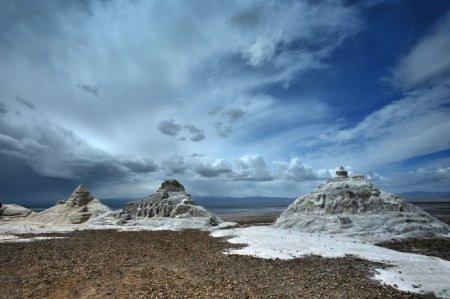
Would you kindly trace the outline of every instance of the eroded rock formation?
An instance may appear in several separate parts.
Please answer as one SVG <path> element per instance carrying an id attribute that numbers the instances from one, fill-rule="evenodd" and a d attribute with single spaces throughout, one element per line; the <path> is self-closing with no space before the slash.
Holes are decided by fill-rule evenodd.
<path id="1" fill-rule="evenodd" d="M 212 213 L 201 206 L 196 206 L 190 195 L 186 193 L 184 186 L 176 180 L 168 180 L 163 182 L 158 190 L 153 194 L 142 200 L 126 204 L 118 216 L 125 221 L 135 217 L 161 217 L 184 218 L 194 217 L 207 218 L 210 224 L 214 225 L 218 224 L 220 220 Z"/>
<path id="2" fill-rule="evenodd" d="M 29 219 L 30 221 L 48 224 L 80 224 L 85 222 L 91 218 L 105 212 L 109 212 L 110 210 L 107 206 L 103 205 L 100 201 L 91 195 L 86 186 L 80 184 L 73 192 L 66 202 L 59 200 L 55 206 L 34 215 Z"/>
<path id="3" fill-rule="evenodd" d="M 16 204 L 7 204 L 1 205 L 0 203 L 0 217 L 3 218 L 23 217 L 27 217 L 33 213 L 32 210 Z"/>
<path id="4" fill-rule="evenodd" d="M 450 230 L 449 226 L 433 217 L 418 207 L 397 196 L 379 189 L 371 183 L 366 181 L 362 175 L 349 177 L 344 168 L 337 171 L 336 176 L 318 187 L 310 194 L 296 199 L 279 217 L 273 225 L 277 227 L 292 228 L 307 232 L 342 233 L 352 236 L 359 236 L 366 239 L 375 240 L 383 240 L 397 237 L 401 238 L 408 237 L 431 236 L 448 233 Z"/>
<path id="5" fill-rule="evenodd" d="M 66 205 L 75 207 L 77 206 L 79 207 L 87 205 L 90 202 L 95 199 L 90 193 L 85 185 L 81 184 L 74 190 L 72 194 L 69 198 L 65 203 Z M 59 201 L 57 202 L 61 203 L 63 202 Z"/>

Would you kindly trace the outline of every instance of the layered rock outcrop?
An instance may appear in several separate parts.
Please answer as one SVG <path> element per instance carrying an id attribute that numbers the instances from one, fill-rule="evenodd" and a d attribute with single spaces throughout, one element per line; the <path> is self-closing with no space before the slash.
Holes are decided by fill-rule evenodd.
<path id="1" fill-rule="evenodd" d="M 32 210 L 16 204 L 3 204 L 5 205 L 0 205 L 0 218 L 5 218 L 22 217 L 26 217 L 32 214 L 33 214 Z"/>
<path id="2" fill-rule="evenodd" d="M 220 221 L 220 219 L 202 206 L 196 206 L 190 195 L 186 193 L 184 186 L 176 180 L 168 180 L 163 182 L 158 190 L 153 194 L 139 201 L 128 203 L 126 204 L 118 216 L 120 218 L 124 221 L 137 217 L 145 217 L 149 218 L 156 217 L 185 218 L 195 217 L 207 219 L 211 225 L 217 225 Z"/>
<path id="3" fill-rule="evenodd" d="M 362 175 L 349 177 L 344 168 L 337 171 L 336 176 L 318 187 L 310 194 L 296 199 L 279 217 L 273 225 L 276 227 L 291 228 L 306 232 L 340 233 L 351 236 L 356 236 L 369 240 L 385 240 L 393 238 L 402 238 L 428 236 L 433 236 L 450 232 L 450 227 L 444 223 L 436 219 L 418 207 L 397 196 L 379 189 L 371 183 L 366 181 Z"/>
<path id="4" fill-rule="evenodd" d="M 36 214 L 29 218 L 30 221 L 48 224 L 57 224 L 61 225 L 68 224 L 80 224 L 85 222 L 91 218 L 105 212 L 109 212 L 110 210 L 107 206 L 103 205 L 100 201 L 91 195 L 86 186 L 80 184 L 73 192 L 67 201 L 58 201 L 55 206 Z"/>

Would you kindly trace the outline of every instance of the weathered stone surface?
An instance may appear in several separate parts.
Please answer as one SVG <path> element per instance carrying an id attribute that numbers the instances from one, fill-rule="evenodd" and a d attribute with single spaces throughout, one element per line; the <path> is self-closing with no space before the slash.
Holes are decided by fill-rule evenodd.
<path id="1" fill-rule="evenodd" d="M 161 189 L 167 190 L 169 192 L 176 192 L 185 191 L 185 189 L 183 185 L 179 182 L 176 180 L 167 180 L 163 182 L 160 188 Z"/>
<path id="2" fill-rule="evenodd" d="M 59 225 L 70 224 L 80 224 L 85 222 L 91 218 L 100 214 L 111 211 L 108 207 L 102 204 L 99 200 L 92 196 L 86 186 L 80 184 L 73 192 L 66 202 L 61 200 L 57 202 L 55 206 L 29 217 L 29 221 L 47 224 L 55 224 Z"/>
<path id="3" fill-rule="evenodd" d="M 69 198 L 66 203 L 66 205 L 73 206 L 83 206 L 87 204 L 91 201 L 95 199 L 94 198 L 90 193 L 87 188 L 87 187 L 81 184 L 74 190 L 72 194 Z"/>
<path id="4" fill-rule="evenodd" d="M 175 180 L 167 180 L 162 183 L 160 188 L 155 193 L 144 199 L 139 201 L 128 203 L 123 208 L 121 213 L 116 217 L 120 218 L 122 222 L 134 217 L 163 217 L 182 218 L 195 217 L 208 218 L 211 224 L 215 225 L 220 221 L 214 214 L 202 207 L 196 206 L 190 195 L 186 193 L 183 185 Z"/>
<path id="5" fill-rule="evenodd" d="M 383 240 L 396 237 L 401 238 L 427 236 L 433 236 L 450 232 L 449 226 L 433 217 L 418 207 L 395 195 L 380 190 L 371 183 L 366 181 L 362 175 L 349 177 L 345 169 L 340 169 L 335 177 L 316 188 L 312 193 L 297 199 L 281 214 L 273 225 L 277 227 L 291 228 L 309 232 L 341 233 L 353 236 L 359 236 L 366 239 L 376 239 Z"/>
<path id="6" fill-rule="evenodd" d="M 25 217 L 31 214 L 33 210 L 14 204 L 5 204 L 0 207 L 0 215 L 6 217 Z"/>

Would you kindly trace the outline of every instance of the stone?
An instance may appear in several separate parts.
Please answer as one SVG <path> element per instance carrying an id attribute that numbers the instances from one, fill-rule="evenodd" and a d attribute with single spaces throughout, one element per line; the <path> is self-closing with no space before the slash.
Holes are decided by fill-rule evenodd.
<path id="1" fill-rule="evenodd" d="M 169 192 L 178 192 L 185 191 L 185 189 L 183 185 L 179 182 L 176 180 L 165 180 L 161 185 L 160 189 L 163 189 L 168 191 Z"/>
<path id="2" fill-rule="evenodd" d="M 5 204 L 0 207 L 0 215 L 4 217 L 26 217 L 32 214 L 32 210 L 16 204 Z"/>
<path id="3" fill-rule="evenodd" d="M 72 224 L 81 224 L 86 222 L 90 219 L 101 214 L 110 212 L 110 209 L 93 196 L 91 194 L 85 185 L 79 185 L 71 194 L 67 201 L 58 201 L 55 206 L 34 215 L 28 220 L 31 222 L 35 222 L 45 224 L 55 224 L 59 225 Z"/>
<path id="4" fill-rule="evenodd" d="M 418 207 L 395 195 L 378 189 L 375 185 L 365 180 L 362 175 L 358 175 L 349 177 L 347 171 L 341 167 L 336 173 L 336 177 L 327 180 L 324 184 L 320 185 L 311 193 L 296 199 L 278 218 L 272 226 L 299 230 L 305 232 L 338 233 L 370 240 L 387 240 L 391 238 L 402 238 L 436 236 L 450 232 L 450 226 L 436 219 Z"/>
<path id="5" fill-rule="evenodd" d="M 87 204 L 95 198 L 90 194 L 90 193 L 87 188 L 87 187 L 81 184 L 74 190 L 72 194 L 67 201 L 66 204 L 72 206 L 83 206 Z"/>
<path id="6" fill-rule="evenodd" d="M 176 180 L 166 180 L 161 185 L 159 189 L 153 194 L 139 201 L 127 203 L 116 217 L 120 219 L 121 222 L 125 222 L 130 219 L 136 217 L 145 217 L 149 218 L 156 217 L 181 218 L 188 218 L 193 217 L 206 218 L 213 225 L 219 224 L 220 220 L 215 215 L 203 207 L 196 206 L 190 195 L 186 193 L 185 188 L 181 183 Z"/>
<path id="7" fill-rule="evenodd" d="M 338 177 L 343 178 L 347 178 L 348 176 L 348 172 L 341 166 L 339 170 L 336 171 L 337 178 Z"/>

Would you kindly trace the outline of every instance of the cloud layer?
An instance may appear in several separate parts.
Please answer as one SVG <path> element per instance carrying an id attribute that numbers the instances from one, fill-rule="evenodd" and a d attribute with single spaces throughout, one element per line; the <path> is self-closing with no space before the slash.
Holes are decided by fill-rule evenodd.
<path id="1" fill-rule="evenodd" d="M 102 196 L 114 197 L 147 193 L 165 177 L 176 177 L 202 194 L 281 195 L 296 196 L 330 175 L 331 170 L 341 165 L 352 167 L 355 171 L 374 174 L 391 164 L 400 164 L 409 159 L 449 149 L 450 65 L 448 61 L 448 15 L 440 19 L 390 66 L 389 84 L 396 96 L 355 115 L 348 115 L 344 112 L 365 100 L 351 98 L 340 107 L 325 97 L 320 83 L 321 78 L 333 76 L 339 57 L 359 43 L 366 26 L 364 14 L 374 6 L 356 5 L 338 1 L 189 1 L 76 1 L 63 4 L 54 1 L 16 2 L 0 2 L 0 153 L 8 162 L 11 177 L 20 177 L 29 172 L 35 182 L 27 196 L 41 184 L 50 190 L 51 181 L 65 189 L 79 182 L 87 183 Z M 421 165 L 407 175 L 421 176 L 419 169 L 446 169 L 449 165 L 445 160 L 439 165 Z M 13 197 L 18 188 L 8 181 L 3 193 Z"/>

